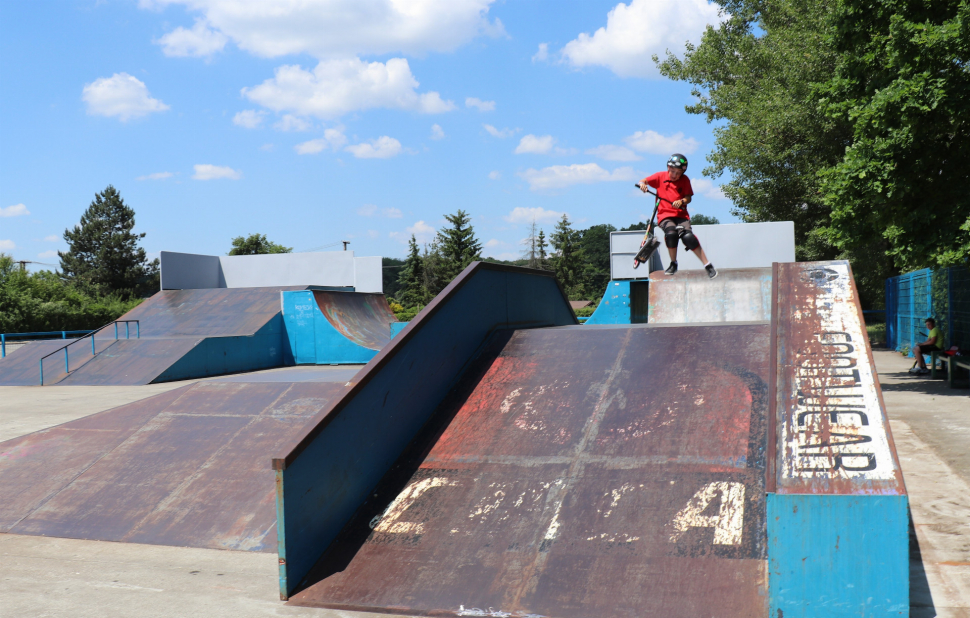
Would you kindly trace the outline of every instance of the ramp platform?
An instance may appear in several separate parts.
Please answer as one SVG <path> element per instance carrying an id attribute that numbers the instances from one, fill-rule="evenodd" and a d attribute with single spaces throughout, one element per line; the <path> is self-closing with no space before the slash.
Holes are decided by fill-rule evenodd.
<path id="1" fill-rule="evenodd" d="M 348 389 L 343 383 L 312 382 L 294 383 L 232 383 L 208 382 L 191 385 L 0 444 L 0 532 L 98 540 L 275 552 L 276 548 L 276 518 L 273 473 L 265 464 L 267 455 L 298 436 L 319 412 Z"/>
<path id="2" fill-rule="evenodd" d="M 577 616 L 643 616 L 645 606 L 656 616 L 763 615 L 766 610 L 765 455 L 767 442 L 769 329 L 767 325 L 692 328 L 608 327 L 579 326 L 495 333 L 488 352 L 472 368 L 435 415 L 448 421 L 439 437 L 427 436 L 430 452 L 420 440 L 376 492 L 371 509 L 363 509 L 309 575 L 309 586 L 290 599 L 297 605 L 428 615 L 475 615 L 492 607 L 503 615 Z M 676 347 L 680 354 L 672 365 L 666 350 Z"/>

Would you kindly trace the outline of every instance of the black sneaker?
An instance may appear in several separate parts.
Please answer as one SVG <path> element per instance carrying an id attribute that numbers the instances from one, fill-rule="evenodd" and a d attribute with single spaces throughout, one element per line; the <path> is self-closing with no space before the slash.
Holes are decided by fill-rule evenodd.
<path id="1" fill-rule="evenodd" d="M 710 279 L 716 278 L 718 274 L 716 270 L 712 264 L 709 264 L 705 266 L 705 268 Z"/>
<path id="2" fill-rule="evenodd" d="M 664 270 L 665 275 L 670 276 L 674 275 L 678 269 L 678 265 L 676 261 L 672 261 L 668 267 Z"/>

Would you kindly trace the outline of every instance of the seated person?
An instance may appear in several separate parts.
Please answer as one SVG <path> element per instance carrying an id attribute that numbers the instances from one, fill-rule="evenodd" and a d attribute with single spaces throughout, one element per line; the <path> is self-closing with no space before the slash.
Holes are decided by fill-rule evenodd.
<path id="1" fill-rule="evenodd" d="M 911 369 L 910 372 L 919 375 L 925 375 L 930 373 L 925 363 L 924 354 L 929 354 L 933 351 L 941 351 L 943 348 L 942 336 L 933 318 L 928 318 L 925 322 L 928 332 L 928 336 L 927 340 L 915 345 L 913 350 L 918 366 Z"/>

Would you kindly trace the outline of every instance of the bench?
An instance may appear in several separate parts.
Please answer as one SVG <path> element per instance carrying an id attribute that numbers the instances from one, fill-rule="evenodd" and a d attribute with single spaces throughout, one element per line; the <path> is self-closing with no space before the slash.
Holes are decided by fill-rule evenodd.
<path id="1" fill-rule="evenodd" d="M 970 357 L 963 356 L 961 357 L 951 356 L 953 357 L 946 357 L 945 359 L 947 363 L 947 379 L 950 388 L 955 388 L 957 382 L 964 382 L 961 380 L 956 380 L 957 369 L 960 368 L 964 369 L 970 372 Z"/>

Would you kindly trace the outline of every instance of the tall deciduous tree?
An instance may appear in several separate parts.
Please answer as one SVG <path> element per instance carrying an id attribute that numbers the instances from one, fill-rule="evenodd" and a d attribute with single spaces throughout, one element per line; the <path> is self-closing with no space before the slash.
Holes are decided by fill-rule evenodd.
<path id="1" fill-rule="evenodd" d="M 442 264 L 442 276 L 446 285 L 473 261 L 479 259 L 482 247 L 480 243 L 475 236 L 470 215 L 460 208 L 454 215 L 444 215 L 450 226 L 438 230 L 437 235 L 438 248 Z"/>
<path id="2" fill-rule="evenodd" d="M 411 235 L 408 256 L 400 270 L 399 281 L 399 290 L 396 297 L 399 303 L 406 308 L 412 308 L 424 305 L 427 301 L 422 260 L 415 236 Z"/>
<path id="3" fill-rule="evenodd" d="M 83 290 L 101 296 L 115 294 L 125 298 L 156 291 L 158 287 L 158 259 L 148 262 L 145 250 L 138 246 L 145 233 L 134 233 L 135 219 L 134 210 L 127 206 L 116 189 L 110 185 L 105 190 L 97 194 L 82 216 L 79 225 L 65 231 L 63 236 L 69 247 L 66 252 L 59 252 L 61 276 Z"/>
<path id="4" fill-rule="evenodd" d="M 841 0 L 833 4 L 831 47 L 840 57 L 833 75 L 819 88 L 823 109 L 834 122 L 852 124 L 851 139 L 843 157 L 821 175 L 825 202 L 832 208 L 830 239 L 845 250 L 864 250 L 867 234 L 878 233 L 888 244 L 888 253 L 902 270 L 967 263 L 970 258 L 970 195 L 966 189 L 970 178 L 970 118 L 970 4 L 965 0 L 924 0 L 920 2 L 889 0 Z"/>
<path id="5" fill-rule="evenodd" d="M 292 253 L 292 248 L 288 247 L 269 241 L 265 235 L 261 234 L 252 234 L 247 237 L 240 236 L 232 239 L 232 248 L 227 255 L 231 256 L 244 255 L 271 254 Z"/>

